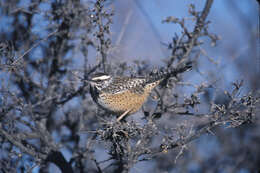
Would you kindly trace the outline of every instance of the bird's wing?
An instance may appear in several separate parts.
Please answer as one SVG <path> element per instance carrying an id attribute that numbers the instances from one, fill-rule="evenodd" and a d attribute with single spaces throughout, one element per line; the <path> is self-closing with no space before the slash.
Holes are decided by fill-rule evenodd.
<path id="1" fill-rule="evenodd" d="M 115 77 L 109 86 L 104 89 L 105 91 L 106 92 L 114 94 L 121 93 L 127 90 L 133 91 L 137 91 L 139 93 L 143 92 L 143 86 L 145 85 L 146 81 L 146 79 L 144 78 L 139 78 L 121 77 Z"/>

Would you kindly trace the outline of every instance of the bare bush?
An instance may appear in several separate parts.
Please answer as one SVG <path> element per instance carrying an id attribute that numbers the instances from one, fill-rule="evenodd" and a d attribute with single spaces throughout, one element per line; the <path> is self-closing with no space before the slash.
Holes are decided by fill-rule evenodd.
<path id="1" fill-rule="evenodd" d="M 141 119 L 132 119 L 128 116 L 126 121 L 116 122 L 116 117 L 98 108 L 90 97 L 88 84 L 85 80 L 92 74 L 98 72 L 104 72 L 114 75 L 147 76 L 155 74 L 151 62 L 136 60 L 130 63 L 125 59 L 117 62 L 111 55 L 116 48 L 113 44 L 111 37 L 111 28 L 115 11 L 112 7 L 113 1 L 98 0 L 94 2 L 84 2 L 76 0 L 54 1 L 37 0 L 21 6 L 18 1 L 0 1 L 1 15 L 11 23 L 6 30 L 0 30 L 0 75 L 1 79 L 0 100 L 0 168 L 1 172 L 31 172 L 37 168 L 41 172 L 47 172 L 53 163 L 63 172 L 135 172 L 135 166 L 140 163 L 151 164 L 155 172 L 175 170 L 181 172 L 187 170 L 192 161 L 199 163 L 199 172 L 214 171 L 220 170 L 217 163 L 223 162 L 223 170 L 229 171 L 231 167 L 234 172 L 243 168 L 252 171 L 259 170 L 259 142 L 259 135 L 253 135 L 248 144 L 238 145 L 242 153 L 232 153 L 232 144 L 224 137 L 236 133 L 239 137 L 234 140 L 241 139 L 247 135 L 243 128 L 257 128 L 257 113 L 259 113 L 259 94 L 256 90 L 246 93 L 241 90 L 243 86 L 243 80 L 233 82 L 231 90 L 223 88 L 214 100 L 208 97 L 211 88 L 216 89 L 215 80 L 198 84 L 186 82 L 185 76 L 201 73 L 198 65 L 203 53 L 213 65 L 215 60 L 206 56 L 206 52 L 201 47 L 208 38 L 214 47 L 220 38 L 209 30 L 210 22 L 207 18 L 211 9 L 213 0 L 207 0 L 202 10 L 197 10 L 192 3 L 189 7 L 188 12 L 192 22 L 192 29 L 186 25 L 190 20 L 186 18 L 166 17 L 162 23 L 177 24 L 183 32 L 174 36 L 167 45 L 170 56 L 164 57 L 162 66 L 156 71 L 178 71 L 173 77 L 156 88 L 152 95 L 156 99 L 151 102 L 152 108 L 147 105 L 143 106 L 140 115 Z M 199 138 L 204 138 L 207 133 L 211 136 L 217 136 L 218 140 L 223 142 L 223 149 L 217 153 L 209 154 L 209 159 L 202 160 L 196 152 L 197 148 L 195 140 Z M 192 65 L 192 71 L 178 70 Z M 185 87 L 193 88 L 191 93 L 185 93 Z M 224 129 L 236 128 L 229 131 Z M 210 74 L 205 75 L 210 78 Z"/>

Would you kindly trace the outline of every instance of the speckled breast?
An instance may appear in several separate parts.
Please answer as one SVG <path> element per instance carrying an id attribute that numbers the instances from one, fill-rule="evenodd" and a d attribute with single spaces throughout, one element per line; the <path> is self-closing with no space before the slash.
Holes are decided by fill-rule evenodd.
<path id="1" fill-rule="evenodd" d="M 105 93 L 100 93 L 99 95 L 98 104 L 105 109 L 106 109 L 119 114 L 123 113 L 126 111 L 130 110 L 129 114 L 132 114 L 138 111 L 141 107 L 143 105 L 152 89 L 160 82 L 156 82 L 150 84 L 145 87 L 143 93 L 138 93 L 132 90 L 127 90 L 123 92 L 113 94 Z"/>

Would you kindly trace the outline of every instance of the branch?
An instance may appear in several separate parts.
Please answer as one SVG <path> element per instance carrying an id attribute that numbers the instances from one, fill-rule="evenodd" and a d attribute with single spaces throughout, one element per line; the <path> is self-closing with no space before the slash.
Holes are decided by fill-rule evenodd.
<path id="1" fill-rule="evenodd" d="M 189 55 L 193 47 L 196 42 L 198 37 L 199 37 L 201 31 L 204 26 L 206 18 L 208 15 L 213 2 L 213 0 L 207 0 L 207 1 L 202 12 L 201 16 L 197 18 L 197 21 L 194 29 L 192 35 L 192 39 L 191 37 L 190 41 L 188 45 L 188 48 L 186 52 L 183 57 L 183 59 L 187 58 Z"/>
<path id="2" fill-rule="evenodd" d="M 191 36 L 186 44 L 188 44 L 186 48 L 186 50 L 183 56 L 182 55 L 182 60 L 178 63 L 180 64 L 186 61 L 187 58 L 190 54 L 192 50 L 192 49 L 197 41 L 197 40 L 200 35 L 202 29 L 203 29 L 205 22 L 206 18 L 208 15 L 213 2 L 213 0 L 207 0 L 207 1 L 202 12 L 202 13 L 197 19 L 193 32 L 192 31 Z M 171 58 L 167 66 L 168 67 L 169 67 L 173 64 L 174 60 L 174 58 Z"/>
<path id="3" fill-rule="evenodd" d="M 241 87 L 242 83 L 236 84 L 232 94 L 227 94 L 232 98 L 228 106 L 213 104 L 211 108 L 211 113 L 209 117 L 212 117 L 212 120 L 210 121 L 198 130 L 190 134 L 175 141 L 171 140 L 161 144 L 160 147 L 155 147 L 147 150 L 142 153 L 145 154 L 154 155 L 151 157 L 156 157 L 156 154 L 163 152 L 168 152 L 168 150 L 183 146 L 198 138 L 205 133 L 210 132 L 214 128 L 221 125 L 227 125 L 224 127 L 237 127 L 245 123 L 250 123 L 256 115 L 256 106 L 259 102 L 260 98 L 259 96 L 255 96 L 255 97 L 251 94 L 249 94 L 239 98 L 236 97 L 236 93 L 238 93 Z M 141 161 L 147 160 L 147 158 L 140 160 Z"/>
<path id="4" fill-rule="evenodd" d="M 22 55 L 15 60 L 11 65 L 15 65 L 26 55 L 32 50 L 36 47 L 42 42 L 45 41 L 50 37 L 56 33 L 57 33 L 58 30 L 56 30 L 54 31 L 49 34 L 44 38 L 40 40 L 40 41 L 36 43 L 22 54 Z"/>
<path id="5" fill-rule="evenodd" d="M 21 150 L 21 152 L 28 154 L 35 158 L 42 160 L 45 160 L 47 156 L 47 155 L 40 153 L 38 153 L 31 148 L 28 148 L 26 147 L 19 141 L 11 135 L 9 134 L 3 129 L 2 124 L 1 122 L 0 124 L 0 135 L 7 139 L 9 142 L 17 147 Z"/>
<path id="6" fill-rule="evenodd" d="M 57 151 L 51 151 L 48 155 L 47 159 L 46 160 L 47 162 L 51 162 L 58 166 L 62 172 L 63 173 L 73 173 L 73 170 L 71 165 L 66 160 L 62 154 L 61 152 Z"/>
<path id="7" fill-rule="evenodd" d="M 31 147 L 29 148 L 25 146 L 16 138 L 9 134 L 2 128 L 2 124 L 0 122 L 0 135 L 4 137 L 6 139 L 12 144 L 17 147 L 21 150 L 21 152 L 25 153 L 35 158 L 40 161 L 44 161 L 51 162 L 58 166 L 62 172 L 63 173 L 73 173 L 73 170 L 71 166 L 65 159 L 63 155 L 58 151 L 51 151 L 48 155 L 37 152 L 33 149 Z"/>

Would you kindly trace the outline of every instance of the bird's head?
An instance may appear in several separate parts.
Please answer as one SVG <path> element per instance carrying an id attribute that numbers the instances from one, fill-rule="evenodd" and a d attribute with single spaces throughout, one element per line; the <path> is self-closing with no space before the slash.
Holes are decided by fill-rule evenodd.
<path id="1" fill-rule="evenodd" d="M 101 88 L 106 88 L 109 84 L 111 82 L 112 78 L 110 75 L 103 73 L 97 73 L 93 75 L 89 81 L 91 86 L 97 88 L 99 90 L 103 89 Z"/>

